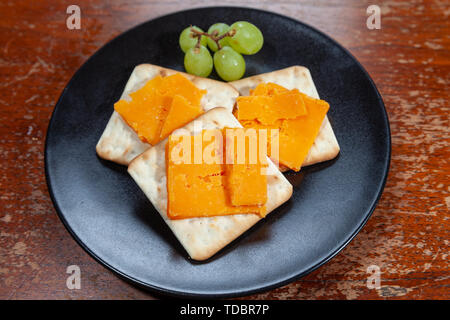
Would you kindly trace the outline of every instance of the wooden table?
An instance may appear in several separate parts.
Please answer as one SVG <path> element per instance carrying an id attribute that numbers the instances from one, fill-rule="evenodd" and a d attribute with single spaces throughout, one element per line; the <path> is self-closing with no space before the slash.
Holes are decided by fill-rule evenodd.
<path id="1" fill-rule="evenodd" d="M 327 264 L 300 280 L 272 291 L 246 297 L 252 299 L 450 299 L 449 243 L 450 239 L 449 216 L 450 199 L 449 140 L 450 8 L 444 1 L 377 1 L 381 9 L 381 30 L 369 30 L 366 26 L 366 9 L 373 1 L 348 0 L 344 1 L 246 0 L 245 5 L 285 14 L 307 23 L 327 33 L 351 51 L 369 72 L 382 94 L 390 119 L 392 134 L 392 161 L 387 185 L 377 208 L 366 226 L 346 248 Z M 0 161 L 1 165 L 0 188 L 0 299 L 50 298 L 55 299 L 144 299 L 156 297 L 127 284 L 96 262 L 72 239 L 59 220 L 48 194 L 44 174 L 44 145 L 47 126 L 54 106 L 66 83 L 87 58 L 108 41 L 128 29 L 149 19 L 182 9 L 216 4 L 239 5 L 241 1 L 204 1 L 200 0 L 168 1 L 123 1 L 77 0 L 82 12 L 80 30 L 67 30 L 66 23 L 68 2 L 44 0 L 38 1 L 5 1 L 0 2 Z M 79 291 L 66 288 L 66 267 L 75 264 L 81 267 L 82 287 Z M 366 286 L 369 265 L 377 265 L 381 272 L 381 289 L 370 289 Z"/>

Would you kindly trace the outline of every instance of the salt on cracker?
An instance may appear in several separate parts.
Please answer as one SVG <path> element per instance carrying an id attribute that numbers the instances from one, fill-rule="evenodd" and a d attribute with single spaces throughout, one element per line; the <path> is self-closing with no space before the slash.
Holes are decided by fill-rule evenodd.
<path id="1" fill-rule="evenodd" d="M 176 220 L 169 219 L 167 215 L 166 155 L 165 155 L 167 138 L 166 138 L 137 157 L 129 164 L 128 171 L 138 185 L 140 187 L 188 253 L 193 260 L 205 260 L 212 256 L 242 234 L 261 219 L 258 214 L 240 214 L 223 216 L 205 217 Z M 268 199 L 266 205 L 268 214 L 289 199 L 292 194 L 292 186 L 272 162 L 268 160 L 269 164 L 267 172 L 267 195 Z M 194 121 L 200 121 L 203 129 L 209 130 L 216 129 L 221 129 L 225 127 L 233 128 L 242 127 L 229 110 L 224 108 L 214 108 L 183 127 L 191 134 L 195 134 L 194 127 Z"/>
<path id="2" fill-rule="evenodd" d="M 198 88 L 207 90 L 201 101 L 201 106 L 205 112 L 219 106 L 224 108 L 231 112 L 233 108 L 236 98 L 239 94 L 237 90 L 228 84 L 223 82 L 205 78 L 198 77 L 185 73 L 149 64 L 142 64 L 135 67 L 128 81 L 122 94 L 121 99 L 130 100 L 129 94 L 141 88 L 148 80 L 152 79 L 158 75 L 165 77 L 176 73 L 180 73 L 195 84 Z M 137 156 L 152 146 L 140 140 L 136 133 L 122 118 L 115 110 L 113 113 L 104 131 L 97 144 L 96 149 L 97 153 L 101 158 L 115 162 L 120 164 L 127 165 Z"/>
<path id="3" fill-rule="evenodd" d="M 238 90 L 241 95 L 246 96 L 250 95 L 249 90 L 254 89 L 258 84 L 270 82 L 280 85 L 290 90 L 296 89 L 314 98 L 319 99 L 318 93 L 311 76 L 310 72 L 307 68 L 300 66 L 292 66 L 287 68 L 242 79 L 229 83 Z M 330 123 L 326 115 L 318 134 L 302 166 L 306 166 L 333 159 L 339 154 L 340 148 Z M 281 167 L 282 171 L 286 171 L 290 169 Z"/>

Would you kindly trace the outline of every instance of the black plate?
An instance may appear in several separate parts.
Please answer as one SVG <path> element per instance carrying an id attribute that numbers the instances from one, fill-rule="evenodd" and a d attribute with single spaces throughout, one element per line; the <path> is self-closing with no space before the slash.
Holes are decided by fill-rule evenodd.
<path id="1" fill-rule="evenodd" d="M 324 34 L 298 21 L 268 12 L 250 9 L 223 7 L 197 9 L 175 13 L 142 24 L 112 40 L 97 52 L 78 70 L 64 90 L 55 108 L 48 130 L 45 154 L 46 175 L 51 196 L 61 220 L 80 245 L 98 261 L 121 276 L 139 285 L 159 292 L 181 296 L 200 296 L 219 297 L 245 295 L 283 285 L 314 270 L 337 254 L 357 233 L 369 218 L 381 194 L 386 180 L 390 159 L 390 134 L 388 120 L 381 97 L 368 74 L 349 52 Z M 95 152 L 95 146 L 113 110 L 113 103 L 118 99 L 133 68 L 140 63 L 151 63 L 183 71 L 183 54 L 178 48 L 178 37 L 181 30 L 192 23 L 206 29 L 215 22 L 231 23 L 238 20 L 248 20 L 261 28 L 265 38 L 263 49 L 256 55 L 246 57 L 247 69 L 245 77 L 294 65 L 302 65 L 309 68 L 321 97 L 331 103 L 329 116 L 341 148 L 341 155 L 333 161 L 303 169 L 299 174 L 286 174 L 295 187 L 292 199 L 211 259 L 203 263 L 192 262 L 141 190 L 128 175 L 124 167 L 99 159 Z"/>

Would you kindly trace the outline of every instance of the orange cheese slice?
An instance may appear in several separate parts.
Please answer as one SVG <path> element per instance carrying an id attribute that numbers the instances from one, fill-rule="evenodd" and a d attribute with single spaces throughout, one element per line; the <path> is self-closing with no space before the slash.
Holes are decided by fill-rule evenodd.
<path id="1" fill-rule="evenodd" d="M 255 89 L 251 90 L 250 91 L 250 95 L 255 96 L 260 96 L 258 95 L 267 96 L 271 96 L 275 94 L 278 94 L 289 91 L 288 90 L 282 86 L 272 83 L 268 82 L 270 83 L 262 83 L 258 85 Z"/>
<path id="2" fill-rule="evenodd" d="M 243 97 L 239 97 L 237 101 L 237 109 L 234 113 L 242 125 L 246 128 L 256 128 L 279 129 L 278 134 L 268 135 L 267 154 L 276 162 L 278 162 L 296 171 L 300 170 L 301 166 L 316 138 L 329 107 L 328 103 L 322 100 L 312 98 L 300 92 L 296 89 L 292 90 L 287 89 L 272 83 L 262 83 L 253 90 L 251 90 L 251 96 Z M 262 98 L 266 98 L 269 106 L 264 109 L 261 106 Z M 272 152 L 277 149 L 279 152 Z"/>
<path id="3" fill-rule="evenodd" d="M 301 94 L 298 90 L 294 89 L 295 90 L 282 92 L 272 96 L 272 101 L 273 117 L 277 119 L 294 119 L 300 116 L 306 115 L 307 113 L 306 107 L 303 98 Z M 261 121 L 265 124 L 267 122 Z M 271 121 L 272 124 L 275 121 Z"/>
<path id="4" fill-rule="evenodd" d="M 312 98 L 304 95 L 304 99 L 308 114 L 307 116 L 299 117 L 296 119 L 283 121 L 280 132 L 279 141 L 279 162 L 288 167 L 296 171 L 300 170 L 301 166 L 314 142 L 315 139 L 319 132 L 320 128 L 329 108 L 329 104 L 322 100 Z"/>
<path id="5" fill-rule="evenodd" d="M 180 95 L 187 99 L 192 105 L 201 105 L 201 99 L 207 91 L 197 88 L 193 83 L 180 73 L 176 73 L 176 74 L 163 78 L 162 85 L 161 83 L 160 91 L 164 94 L 169 96 Z"/>
<path id="6" fill-rule="evenodd" d="M 229 195 L 230 202 L 232 206 L 255 206 L 253 205 L 263 206 L 267 201 L 267 176 L 265 172 L 266 168 L 261 165 L 235 164 L 237 165 L 226 165 L 225 175 L 226 181 L 226 185 Z"/>
<path id="7" fill-rule="evenodd" d="M 198 105 L 192 105 L 187 99 L 182 96 L 177 94 L 173 97 L 167 117 L 165 119 L 160 135 L 160 140 L 165 138 L 174 130 L 183 126 L 197 117 L 203 113 L 202 108 Z"/>
<path id="8" fill-rule="evenodd" d="M 262 85 L 259 85 L 255 90 L 251 96 L 243 96 L 237 98 L 237 116 L 239 120 L 257 120 L 261 123 L 267 125 L 272 124 L 281 119 L 294 119 L 307 113 L 305 105 L 302 96 L 298 90 L 281 90 L 259 89 Z M 266 91 L 266 95 L 255 95 Z"/>
<path id="9" fill-rule="evenodd" d="M 215 133 L 211 133 L 209 129 L 202 132 L 202 145 L 200 149 L 195 146 L 196 136 L 185 136 L 169 135 L 168 142 L 166 148 L 166 159 L 167 181 L 168 201 L 167 214 L 170 219 L 181 219 L 199 217 L 221 216 L 226 215 L 251 213 L 263 216 L 266 212 L 265 205 L 249 205 L 233 206 L 230 202 L 230 197 L 228 191 L 226 175 L 226 169 L 223 163 L 223 141 L 217 141 L 218 138 L 212 139 L 205 139 L 205 135 L 218 137 Z M 214 150 L 218 161 L 211 163 L 207 163 L 195 164 L 195 153 L 196 148 L 201 150 L 204 155 L 208 150 Z M 184 148 L 182 145 L 188 141 L 191 143 L 191 148 Z M 183 151 L 185 151 L 190 154 L 186 156 Z M 223 139 L 220 134 L 218 139 Z M 180 162 L 180 157 L 185 160 Z M 213 141 L 205 144 L 205 141 Z M 267 190 L 267 184 L 263 187 Z"/>
<path id="10" fill-rule="evenodd" d="M 225 174 L 231 204 L 234 206 L 255 205 L 264 205 L 267 201 L 267 163 L 266 146 L 261 144 L 259 131 L 252 128 L 247 129 L 243 128 L 224 128 L 226 145 L 225 152 L 226 157 Z M 240 152 L 244 153 L 244 157 L 239 156 Z"/>
<path id="11" fill-rule="evenodd" d="M 153 145 L 157 143 L 166 137 L 174 130 L 191 121 L 202 113 L 202 109 L 200 105 L 201 100 L 206 91 L 198 88 L 183 75 L 177 73 L 173 75 L 165 77 L 157 76 L 149 81 L 140 89 L 130 94 L 131 101 L 123 100 L 119 100 L 114 106 L 115 111 L 117 111 L 128 125 L 137 133 L 140 139 Z"/>
<path id="12" fill-rule="evenodd" d="M 266 119 L 270 117 L 267 115 L 271 109 L 271 98 L 263 96 L 241 96 L 236 99 L 238 108 L 237 111 L 237 115 L 238 119 L 243 120 L 254 120 L 262 118 Z"/>
<path id="13" fill-rule="evenodd" d="M 140 139 L 153 145 L 160 141 L 160 132 L 171 102 L 171 98 L 163 95 L 154 88 L 150 86 L 147 86 L 131 95 L 132 101 L 120 100 L 113 107 L 122 117 L 125 121 L 138 135 Z"/>

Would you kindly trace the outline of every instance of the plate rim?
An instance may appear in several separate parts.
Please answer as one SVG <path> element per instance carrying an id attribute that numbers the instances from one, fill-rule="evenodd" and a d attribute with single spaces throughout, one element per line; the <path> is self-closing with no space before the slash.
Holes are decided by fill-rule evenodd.
<path id="1" fill-rule="evenodd" d="M 318 29 L 308 24 L 294 18 L 278 13 L 258 8 L 233 6 L 203 6 L 184 10 L 180 10 L 157 16 L 151 19 L 142 22 L 126 30 L 109 40 L 93 53 L 73 74 L 66 84 L 59 97 L 54 107 L 48 124 L 45 138 L 44 155 L 44 164 L 46 184 L 53 205 L 58 216 L 65 228 L 80 247 L 99 263 L 127 282 L 140 288 L 151 291 L 153 294 L 183 298 L 208 299 L 241 297 L 268 291 L 285 285 L 301 278 L 321 267 L 332 259 L 350 243 L 366 224 L 372 215 L 383 193 L 387 180 L 390 168 L 392 149 L 390 124 L 388 114 L 382 97 L 376 85 L 368 72 L 350 51 L 334 39 Z M 387 156 L 384 162 L 383 177 L 381 184 L 378 185 L 377 195 L 365 217 L 361 223 L 349 237 L 323 260 L 304 271 L 287 278 L 280 281 L 273 281 L 263 286 L 259 286 L 258 288 L 217 293 L 199 293 L 174 290 L 151 284 L 140 280 L 126 274 L 110 264 L 101 258 L 96 254 L 79 238 L 71 228 L 57 202 L 54 194 L 49 172 L 48 154 L 49 152 L 48 140 L 50 130 L 54 123 L 56 111 L 66 93 L 70 87 L 73 80 L 90 61 L 109 46 L 113 42 L 125 36 L 129 33 L 152 21 L 158 20 L 162 20 L 168 17 L 182 13 L 205 10 L 211 9 L 237 9 L 245 11 L 254 11 L 283 18 L 299 24 L 313 32 L 318 34 L 335 45 L 352 59 L 362 71 L 375 91 L 376 97 L 382 108 L 382 117 L 386 128 Z"/>

